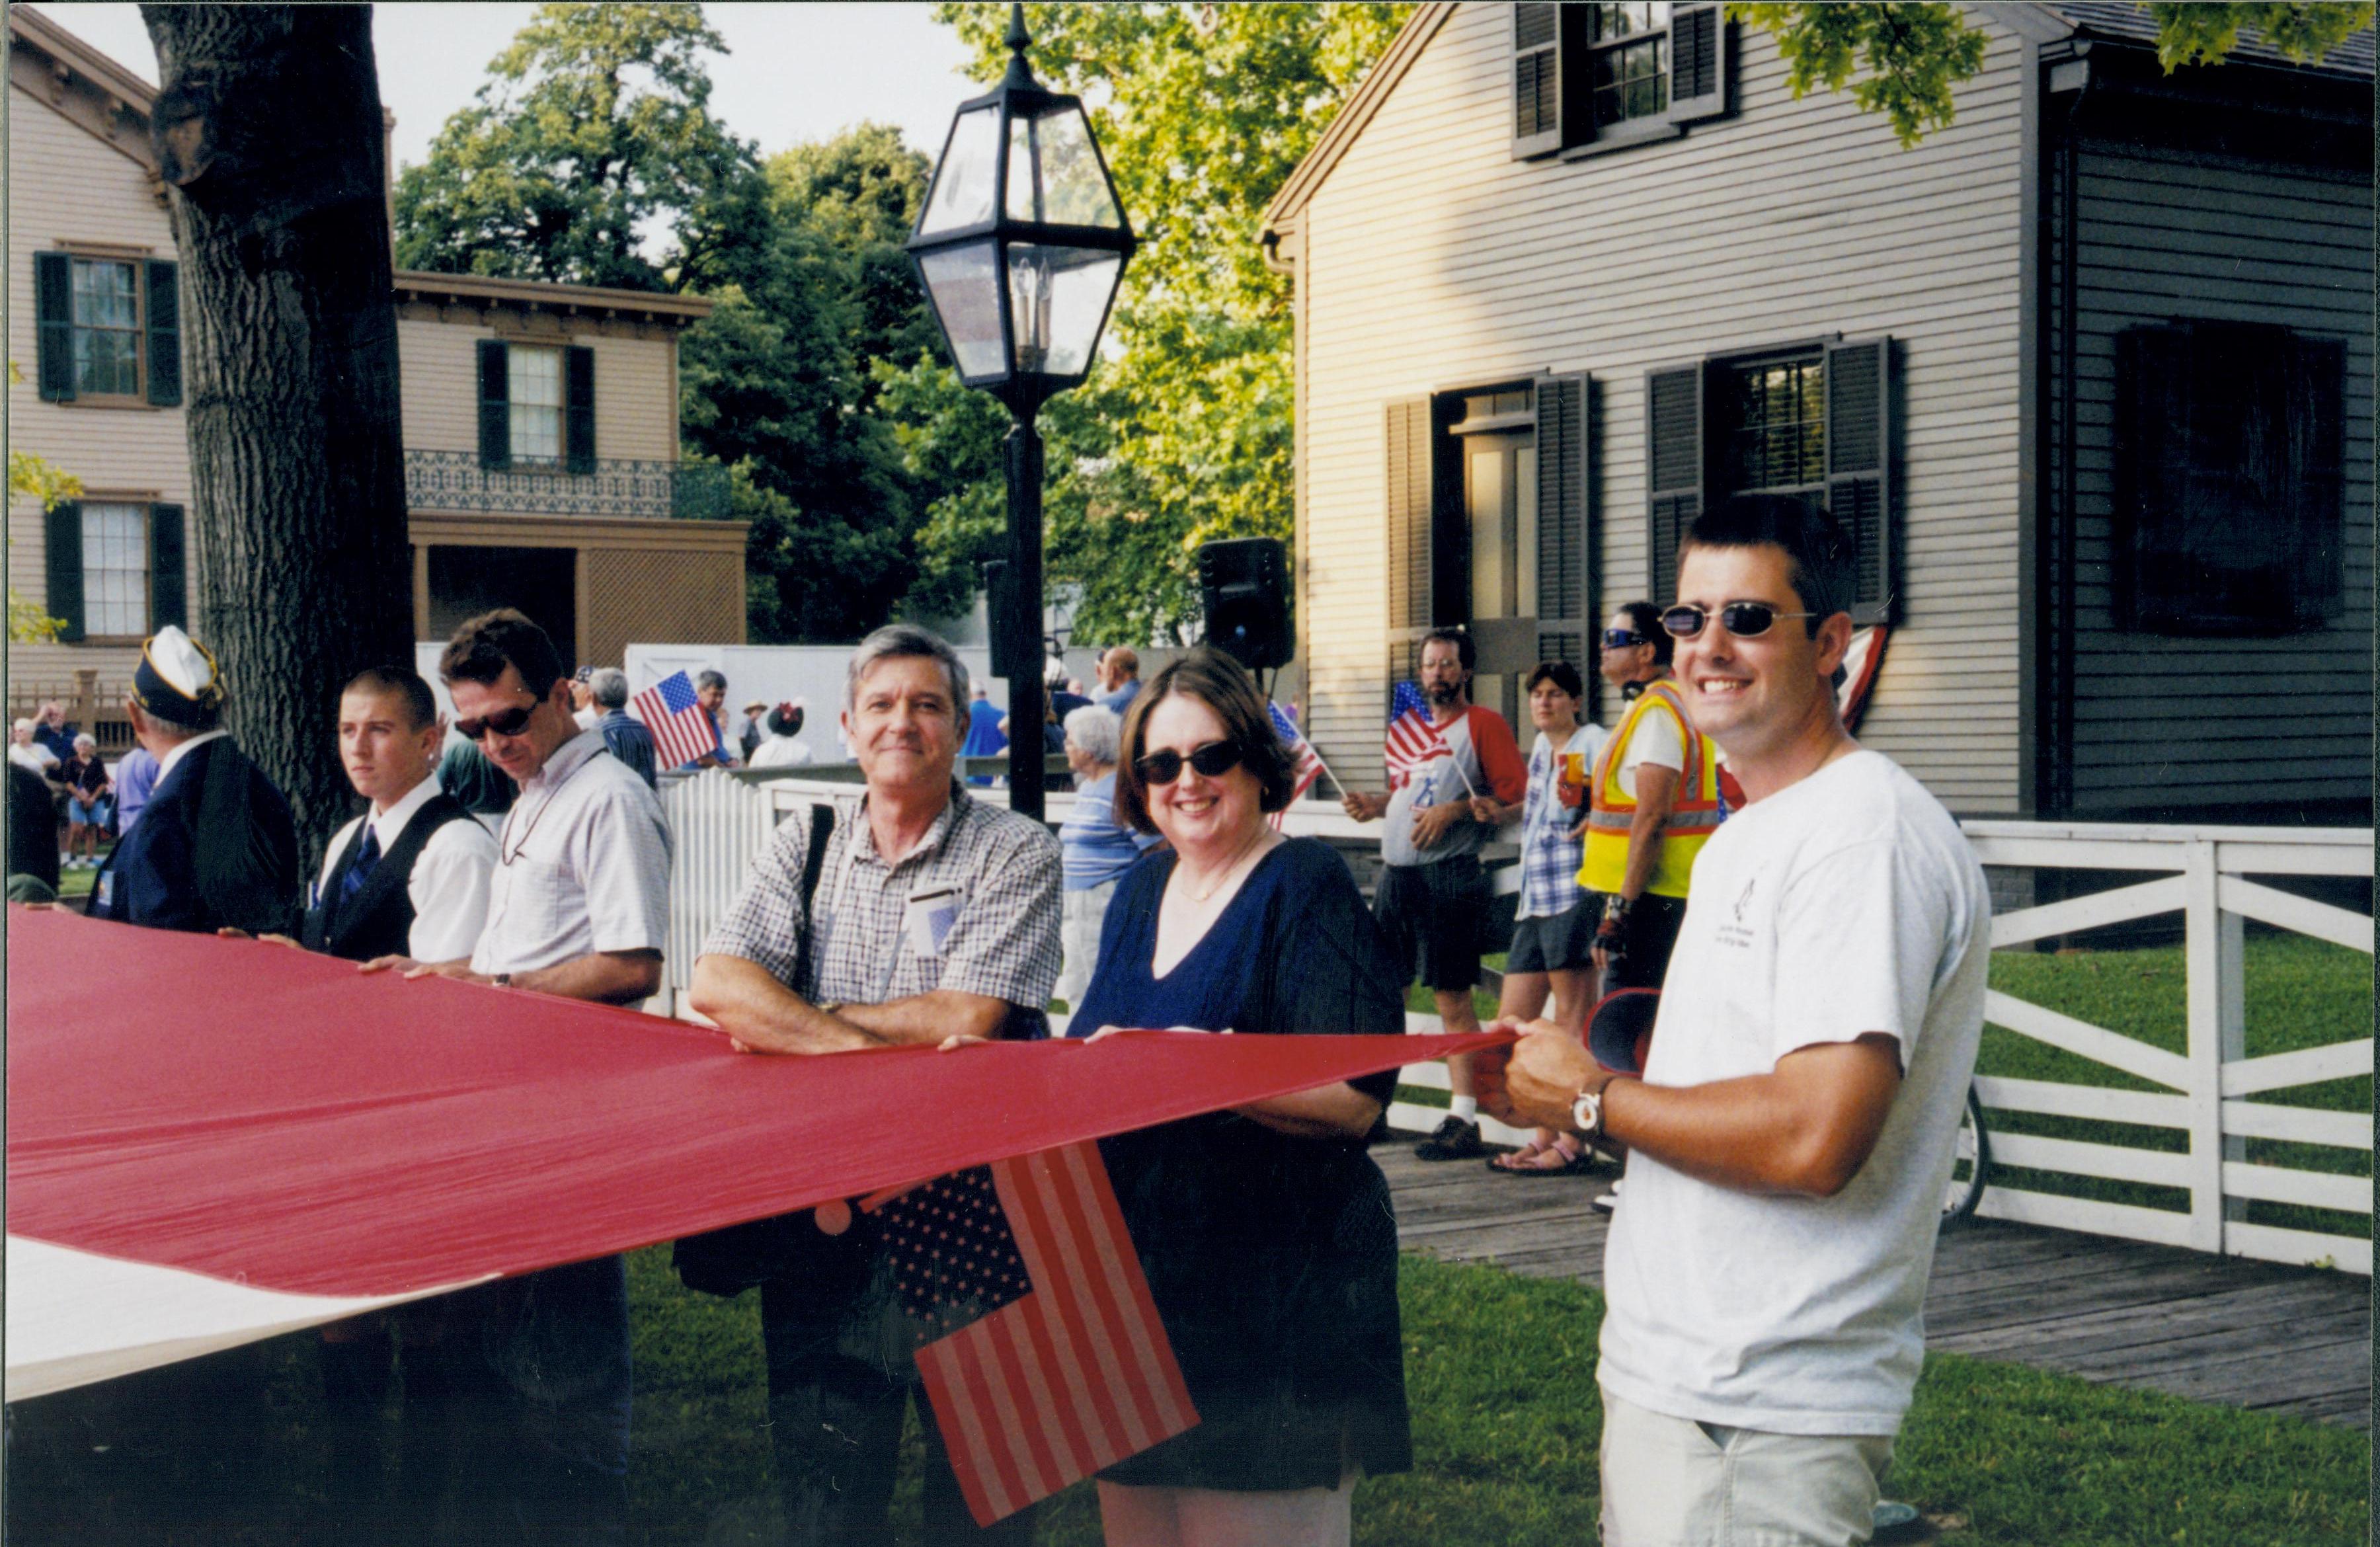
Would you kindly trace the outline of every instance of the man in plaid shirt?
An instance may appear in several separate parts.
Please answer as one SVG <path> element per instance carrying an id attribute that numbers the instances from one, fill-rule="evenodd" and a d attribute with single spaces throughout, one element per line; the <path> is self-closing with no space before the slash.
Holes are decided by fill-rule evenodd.
<path id="1" fill-rule="evenodd" d="M 756 862 L 743 892 L 711 933 L 697 964 L 688 1002 L 748 1052 L 805 1054 L 941 1041 L 954 1033 L 1045 1035 L 1042 1016 L 1060 968 L 1060 844 L 1038 822 L 974 800 L 953 781 L 968 674 L 948 644 L 919 628 L 894 624 L 864 640 L 848 668 L 844 725 L 867 784 L 856 816 L 840 816 L 826 843 L 812 896 L 802 895 L 811 834 L 806 822 L 787 822 Z M 772 1437 L 791 1541 L 806 1543 L 872 1539 L 884 1530 L 901 1424 L 917 1376 L 880 1254 L 819 1236 L 815 1251 L 761 1289 Z M 920 1410 L 926 1440 L 925 1537 L 937 1542 L 1029 1541 L 1031 1510 L 978 1530 L 964 1503 L 930 1414 Z"/>

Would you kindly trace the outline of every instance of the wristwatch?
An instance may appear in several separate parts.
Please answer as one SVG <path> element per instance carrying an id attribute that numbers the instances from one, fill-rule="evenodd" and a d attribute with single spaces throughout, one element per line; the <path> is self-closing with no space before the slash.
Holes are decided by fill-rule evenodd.
<path id="1" fill-rule="evenodd" d="M 512 985 L 512 974 L 508 972 L 500 972 L 492 976 L 491 981 L 492 985 L 501 989 L 509 989 Z"/>
<path id="2" fill-rule="evenodd" d="M 1581 1090 L 1571 1108 L 1573 1126 L 1583 1137 L 1591 1139 L 1602 1138 L 1603 1131 L 1602 1091 L 1598 1090 Z"/>

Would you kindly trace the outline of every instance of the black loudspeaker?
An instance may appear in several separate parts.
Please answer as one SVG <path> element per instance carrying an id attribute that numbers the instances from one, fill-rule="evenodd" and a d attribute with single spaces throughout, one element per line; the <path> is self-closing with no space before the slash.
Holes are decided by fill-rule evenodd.
<path id="1" fill-rule="evenodd" d="M 986 597 L 991 677 L 1014 681 L 1021 672 L 1030 680 L 1038 680 L 1039 673 L 1039 628 L 1026 632 L 1020 616 L 1021 603 L 1013 566 L 1006 560 L 990 560 L 980 565 Z"/>
<path id="2" fill-rule="evenodd" d="M 1252 671 L 1286 665 L 1293 654 L 1284 546 L 1278 539 L 1257 538 L 1209 542 L 1199 547 L 1197 560 L 1204 608 L 1206 641 L 1228 652 Z"/>

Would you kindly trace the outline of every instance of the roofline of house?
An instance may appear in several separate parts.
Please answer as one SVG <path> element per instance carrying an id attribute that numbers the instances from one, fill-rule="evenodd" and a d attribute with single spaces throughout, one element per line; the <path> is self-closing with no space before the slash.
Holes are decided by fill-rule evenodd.
<path id="1" fill-rule="evenodd" d="M 1260 234 L 1268 240 L 1277 238 L 1300 212 L 1456 6 L 1443 0 L 1420 6 L 1306 157 L 1301 161 L 1264 212 Z M 1989 6 L 1988 15 L 2035 44 L 2071 36 L 2077 27 L 2047 4 L 2014 3 Z"/>
<path id="2" fill-rule="evenodd" d="M 144 116 L 152 115 L 158 89 L 46 17 L 17 5 L 8 9 L 8 30 L 60 62 L 86 76 L 91 81 Z"/>
<path id="3" fill-rule="evenodd" d="M 399 269 L 393 273 L 393 288 L 398 300 L 492 302 L 532 311 L 639 316 L 649 320 L 686 325 L 710 315 L 715 302 L 698 297 L 542 281 Z"/>
<path id="4" fill-rule="evenodd" d="M 1449 0 L 1434 0 L 1418 7 L 1308 153 L 1298 164 L 1263 213 L 1260 230 L 1269 238 L 1283 222 L 1292 222 L 1436 33 L 1457 7 Z"/>

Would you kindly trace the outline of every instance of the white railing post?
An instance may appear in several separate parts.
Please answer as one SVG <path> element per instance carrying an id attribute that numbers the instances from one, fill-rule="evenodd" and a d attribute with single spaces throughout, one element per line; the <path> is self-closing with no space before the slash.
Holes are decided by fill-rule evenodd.
<path id="1" fill-rule="evenodd" d="M 2238 960 L 2225 961 L 2215 844 L 2200 839 L 2185 846 L 2185 942 L 2189 1136 L 2190 1218 L 2189 1243 L 2193 1249 L 2219 1254 L 2223 1242 L 2223 1164 L 2226 1148 L 2221 1134 L 2222 1066 L 2226 1054 L 2224 1005 L 2226 995 L 2239 991 L 2227 985 L 2226 966 L 2236 982 Z"/>
<path id="2" fill-rule="evenodd" d="M 2218 895 L 2216 998 L 2221 1066 L 2247 1058 L 2244 994 L 2244 916 L 2220 906 Z M 2246 1136 L 2221 1130 L 2221 1152 L 2224 1162 L 2246 1162 Z M 2227 1189 L 2222 1213 L 2226 1222 L 2246 1220 L 2249 1200 L 2229 1195 Z M 2222 858 L 2218 845 L 2215 867 L 2219 876 Z M 2215 1109 L 2220 1126 L 2222 1108 L 2219 1099 Z M 2221 1070 L 2218 1066 L 2218 1096 Z M 2224 1249 L 2231 1249 L 2228 1238 Z"/>

